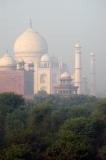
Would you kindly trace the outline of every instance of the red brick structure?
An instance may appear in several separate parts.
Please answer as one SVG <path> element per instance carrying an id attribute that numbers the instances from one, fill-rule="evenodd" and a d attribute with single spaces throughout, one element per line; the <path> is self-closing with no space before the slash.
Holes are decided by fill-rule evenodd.
<path id="1" fill-rule="evenodd" d="M 59 84 L 55 86 L 55 94 L 57 94 L 63 96 L 70 96 L 76 94 L 77 94 L 78 87 L 73 85 L 72 80 L 72 79 L 69 73 L 65 72 L 61 75 L 61 76 Z"/>
<path id="2" fill-rule="evenodd" d="M 13 92 L 20 95 L 23 95 L 24 97 L 29 99 L 33 97 L 34 91 L 34 80 L 33 71 L 17 70 L 5 70 L 3 71 L 4 70 L 0 71 L 0 93 L 7 92 Z"/>

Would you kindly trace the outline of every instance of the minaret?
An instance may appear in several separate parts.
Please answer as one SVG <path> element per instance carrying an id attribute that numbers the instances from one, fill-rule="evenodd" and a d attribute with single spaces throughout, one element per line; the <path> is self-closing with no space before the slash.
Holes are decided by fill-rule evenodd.
<path id="1" fill-rule="evenodd" d="M 95 96 L 96 96 L 96 71 L 95 66 L 96 62 L 95 55 L 94 53 L 90 53 L 90 95 Z"/>
<path id="2" fill-rule="evenodd" d="M 78 86 L 78 89 L 77 94 L 81 94 L 81 55 L 80 48 L 81 50 L 80 43 L 76 43 L 75 46 L 75 60 L 74 73 L 74 78 L 75 86 Z"/>

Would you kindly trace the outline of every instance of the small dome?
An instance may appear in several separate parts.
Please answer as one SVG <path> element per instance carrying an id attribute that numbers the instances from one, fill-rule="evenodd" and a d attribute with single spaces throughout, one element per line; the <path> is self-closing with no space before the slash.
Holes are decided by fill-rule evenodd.
<path id="1" fill-rule="evenodd" d="M 63 72 L 65 73 L 61 74 L 61 79 L 71 78 L 70 74 L 67 72 Z"/>
<path id="2" fill-rule="evenodd" d="M 2 56 L 4 57 L 0 58 L 0 67 L 12 67 L 16 66 L 16 62 L 12 56 L 10 56 L 7 52 Z"/>
<path id="3" fill-rule="evenodd" d="M 43 54 L 48 52 L 48 46 L 46 41 L 38 32 L 34 32 L 32 28 L 30 28 L 28 29 L 17 38 L 14 45 L 14 51 L 16 56 L 17 56 L 21 53 L 24 54 L 28 54 L 30 56 L 36 53 L 38 53 Z"/>
<path id="4" fill-rule="evenodd" d="M 49 58 L 48 54 L 46 54 L 41 57 L 41 62 L 48 62 L 49 60 Z"/>
<path id="5" fill-rule="evenodd" d="M 96 55 L 92 52 L 91 51 L 90 56 L 94 56 Z"/>
<path id="6" fill-rule="evenodd" d="M 80 48 L 81 47 L 79 42 L 78 41 L 75 45 L 75 48 Z"/>

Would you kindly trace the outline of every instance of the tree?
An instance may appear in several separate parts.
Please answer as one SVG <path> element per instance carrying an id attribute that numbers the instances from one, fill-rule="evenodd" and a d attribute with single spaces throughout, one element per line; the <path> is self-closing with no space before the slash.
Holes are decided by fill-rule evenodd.
<path id="1" fill-rule="evenodd" d="M 66 132 L 60 133 L 63 135 L 59 135 L 62 137 L 58 137 L 58 138 L 54 143 L 53 145 L 48 148 L 47 153 L 48 160 L 56 160 L 54 159 L 61 160 L 83 160 L 87 159 L 85 160 L 90 160 L 91 156 L 93 160 L 93 152 L 92 154 L 93 149 L 86 137 L 77 135 L 75 133 L 75 135 L 68 131 L 64 131 Z"/>
<path id="2" fill-rule="evenodd" d="M 4 93 L 0 94 L 0 112 L 4 114 L 7 112 L 11 112 L 12 111 L 18 107 L 25 104 L 25 102 L 24 98 L 20 95 L 18 95 L 14 93 Z"/>
<path id="3" fill-rule="evenodd" d="M 6 148 L 0 152 L 0 160 L 30 160 L 28 159 L 32 160 L 36 160 L 36 156 L 31 153 L 30 149 L 28 144 L 14 144 L 16 145 L 12 145 L 7 148 Z"/>
<path id="4" fill-rule="evenodd" d="M 106 160 L 106 145 L 103 145 L 99 150 L 99 158 L 102 160 Z"/>

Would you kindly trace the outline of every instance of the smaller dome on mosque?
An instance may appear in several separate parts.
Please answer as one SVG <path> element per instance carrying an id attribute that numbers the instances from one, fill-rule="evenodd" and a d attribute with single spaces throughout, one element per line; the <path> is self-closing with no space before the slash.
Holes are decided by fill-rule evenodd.
<path id="1" fill-rule="evenodd" d="M 94 56 L 96 55 L 92 52 L 91 51 L 90 56 Z"/>
<path id="2" fill-rule="evenodd" d="M 80 48 L 81 46 L 80 47 L 80 42 L 77 42 L 75 45 L 76 48 Z"/>
<path id="3" fill-rule="evenodd" d="M 15 67 L 16 66 L 16 62 L 13 57 L 8 54 L 8 52 L 4 53 L 4 54 L 0 59 L 0 67 Z"/>
<path id="4" fill-rule="evenodd" d="M 63 72 L 65 73 L 61 74 L 61 79 L 64 79 L 71 78 L 69 73 L 67 72 Z"/>
<path id="5" fill-rule="evenodd" d="M 49 60 L 49 58 L 48 54 L 46 54 L 41 57 L 41 62 L 48 62 Z"/>

